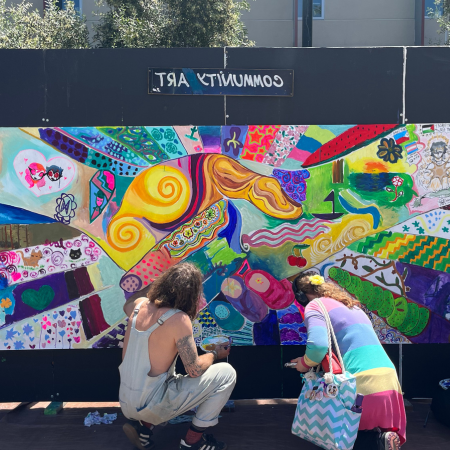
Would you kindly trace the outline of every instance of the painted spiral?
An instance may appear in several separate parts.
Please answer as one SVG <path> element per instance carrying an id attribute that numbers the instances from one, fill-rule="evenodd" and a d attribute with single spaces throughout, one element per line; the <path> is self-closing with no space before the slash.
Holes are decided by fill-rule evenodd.
<path id="1" fill-rule="evenodd" d="M 7 266 L 6 269 L 8 273 L 13 274 L 11 273 L 16 273 L 17 271 L 17 267 L 14 265 L 11 264 Z"/>
<path id="2" fill-rule="evenodd" d="M 145 228 L 146 227 L 133 217 L 121 217 L 121 218 L 113 220 L 108 227 L 107 239 L 109 244 L 115 249 L 119 251 L 130 251 L 136 248 L 145 237 L 150 237 L 154 240 L 153 235 Z"/>
<path id="3" fill-rule="evenodd" d="M 146 171 L 141 184 L 137 186 L 141 195 L 141 199 L 150 207 L 145 215 L 149 220 L 156 223 L 162 223 L 171 222 L 177 219 L 185 212 L 190 200 L 190 189 L 188 180 L 183 173 L 179 170 L 170 166 L 156 166 Z"/>
<path id="4" fill-rule="evenodd" d="M 60 252 L 54 252 L 53 254 L 52 252 L 51 258 L 52 264 L 54 264 L 56 266 L 60 266 L 64 261 L 64 255 Z"/>

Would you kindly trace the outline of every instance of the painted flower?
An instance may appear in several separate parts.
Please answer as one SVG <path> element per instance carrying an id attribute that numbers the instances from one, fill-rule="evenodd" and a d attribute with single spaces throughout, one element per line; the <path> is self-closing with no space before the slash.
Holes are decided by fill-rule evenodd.
<path id="1" fill-rule="evenodd" d="M 392 180 L 392 184 L 397 187 L 401 186 L 403 183 L 403 181 L 401 177 L 397 176 L 394 176 Z"/>
<path id="2" fill-rule="evenodd" d="M 168 153 L 175 154 L 177 151 L 177 147 L 174 143 L 170 142 L 166 145 L 165 149 Z"/>
<path id="3" fill-rule="evenodd" d="M 175 139 L 175 132 L 171 129 L 169 128 L 165 130 L 164 135 L 165 139 L 169 141 L 171 141 Z"/>
<path id="4" fill-rule="evenodd" d="M 187 228 L 183 233 L 184 236 L 188 239 L 192 237 L 193 236 L 193 232 L 191 228 Z"/>
<path id="5" fill-rule="evenodd" d="M 16 341 L 14 344 L 14 349 L 17 350 L 21 350 L 25 348 L 22 341 Z"/>
<path id="6" fill-rule="evenodd" d="M 158 141 L 162 139 L 163 137 L 162 133 L 158 130 L 159 129 L 154 128 L 151 133 L 152 137 Z"/>
<path id="7" fill-rule="evenodd" d="M 309 280 L 312 285 L 316 285 L 318 286 L 322 285 L 325 281 L 323 277 L 319 275 L 309 276 Z"/>
<path id="8" fill-rule="evenodd" d="M 211 208 L 207 210 L 205 216 L 208 220 L 213 220 L 216 216 L 216 211 L 212 208 Z"/>
<path id="9" fill-rule="evenodd" d="M 23 331 L 25 335 L 29 336 L 33 330 L 33 329 L 28 323 L 23 327 Z"/>
<path id="10" fill-rule="evenodd" d="M 0 307 L 7 309 L 12 306 L 12 303 L 10 299 L 8 298 L 3 298 L 0 302 Z"/>
<path id="11" fill-rule="evenodd" d="M 384 161 L 388 162 L 393 164 L 397 162 L 398 160 L 403 158 L 402 154 L 403 150 L 401 146 L 397 145 L 393 138 L 387 139 L 383 138 L 378 146 L 377 156 Z"/>

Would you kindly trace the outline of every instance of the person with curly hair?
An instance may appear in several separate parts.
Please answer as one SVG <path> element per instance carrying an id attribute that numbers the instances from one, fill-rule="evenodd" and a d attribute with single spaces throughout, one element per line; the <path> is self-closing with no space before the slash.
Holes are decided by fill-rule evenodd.
<path id="1" fill-rule="evenodd" d="M 360 307 L 360 303 L 344 290 L 332 282 L 324 280 L 322 276 L 309 272 L 303 272 L 294 281 L 293 290 L 302 297 L 305 308 L 304 318 L 307 331 L 307 344 L 305 356 L 291 360 L 296 363 L 296 370 L 304 373 L 321 363 L 328 351 L 328 337 L 325 318 L 316 299 L 320 299 L 329 314 L 346 370 L 356 377 L 357 392 L 364 395 L 363 408 L 358 434 L 354 449 L 375 450 L 396 450 L 406 442 L 406 416 L 401 388 L 395 368 L 379 341 L 370 320 Z"/>
<path id="2" fill-rule="evenodd" d="M 124 426 L 124 430 L 131 443 L 140 450 L 147 450 L 154 447 L 154 442 L 150 438 L 154 426 L 164 423 L 196 407 L 196 413 L 185 438 L 181 440 L 180 449 L 199 450 L 197 449 L 223 450 L 227 448 L 226 444 L 218 441 L 210 434 L 203 433 L 208 428 L 217 424 L 219 415 L 233 391 L 236 381 L 236 373 L 233 367 L 227 363 L 212 364 L 216 361 L 227 358 L 230 352 L 230 344 L 216 345 L 209 353 L 199 356 L 193 335 L 192 323 L 202 306 L 203 282 L 202 273 L 193 265 L 186 262 L 171 267 L 151 284 L 146 298 L 130 298 L 123 308 L 129 319 L 123 349 L 123 360 L 119 369 L 121 381 L 119 395 L 120 405 L 124 415 L 130 420 Z M 175 373 L 175 364 L 179 354 L 186 370 L 186 376 Z"/>

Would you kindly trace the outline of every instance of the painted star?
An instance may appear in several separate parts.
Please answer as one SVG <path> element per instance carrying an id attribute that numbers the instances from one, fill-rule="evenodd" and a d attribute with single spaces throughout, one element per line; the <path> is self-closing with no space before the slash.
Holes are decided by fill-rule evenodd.
<path id="1" fill-rule="evenodd" d="M 257 144 L 261 144 L 261 141 L 264 136 L 264 135 L 258 132 L 258 130 L 255 130 L 251 135 L 250 145 L 251 144 L 255 143 Z"/>

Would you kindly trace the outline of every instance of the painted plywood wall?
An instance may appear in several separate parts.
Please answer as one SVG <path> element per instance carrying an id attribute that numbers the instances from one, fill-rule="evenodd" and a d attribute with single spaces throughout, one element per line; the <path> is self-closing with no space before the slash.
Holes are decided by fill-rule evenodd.
<path id="1" fill-rule="evenodd" d="M 325 126 L 170 126 L 59 128 L 0 128 L 0 350 L 104 348 L 121 347 L 127 323 L 122 308 L 127 298 L 147 286 L 171 266 L 185 260 L 196 264 L 204 274 L 205 305 L 193 325 L 197 343 L 221 333 L 231 336 L 235 345 L 291 345 L 307 343 L 302 307 L 294 300 L 289 279 L 306 269 L 330 278 L 360 300 L 383 343 L 448 343 L 450 334 L 450 167 L 450 124 L 377 125 Z"/>

